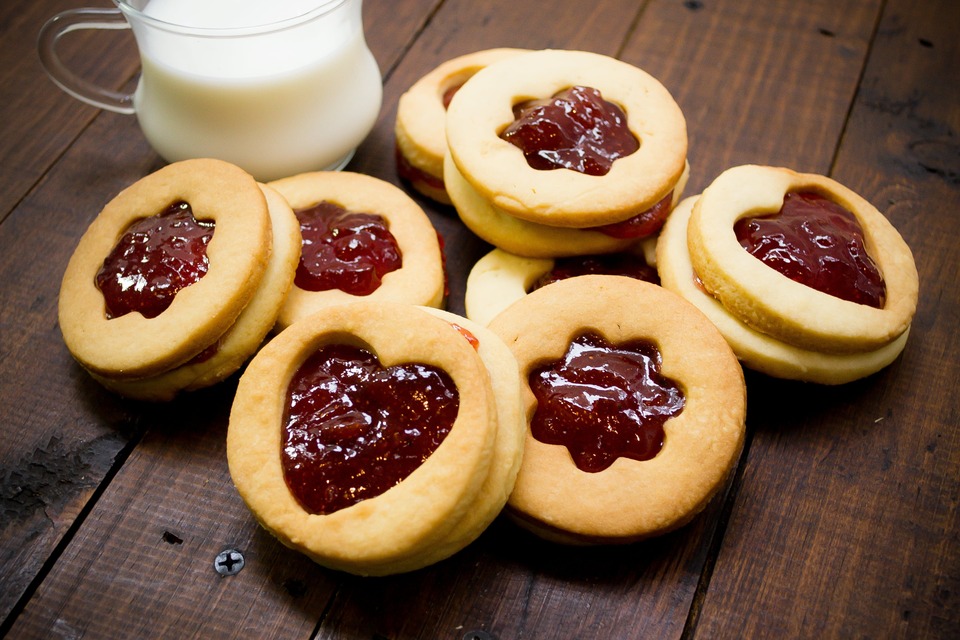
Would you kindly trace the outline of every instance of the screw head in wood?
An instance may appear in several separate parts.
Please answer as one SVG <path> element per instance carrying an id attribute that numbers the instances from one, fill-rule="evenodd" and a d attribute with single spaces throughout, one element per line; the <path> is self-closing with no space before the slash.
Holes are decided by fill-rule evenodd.
<path id="1" fill-rule="evenodd" d="M 243 569 L 245 562 L 243 555 L 237 549 L 227 549 L 220 552 L 217 556 L 214 562 L 214 567 L 218 574 L 223 576 L 236 575 L 239 571 Z"/>

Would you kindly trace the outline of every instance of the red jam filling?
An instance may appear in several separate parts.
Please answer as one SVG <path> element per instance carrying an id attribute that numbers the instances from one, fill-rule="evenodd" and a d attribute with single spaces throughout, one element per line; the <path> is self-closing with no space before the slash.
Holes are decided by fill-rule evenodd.
<path id="1" fill-rule="evenodd" d="M 649 282 L 659 285 L 659 276 L 656 270 L 647 264 L 643 257 L 628 253 L 611 254 L 558 258 L 554 260 L 554 267 L 535 281 L 528 292 L 535 290 L 557 281 L 577 276 L 594 274 L 603 275 L 619 275 Z"/>
<path id="2" fill-rule="evenodd" d="M 465 328 L 455 323 L 450 323 L 471 345 L 475 350 L 479 350 L 480 345 L 479 340 L 472 332 Z"/>
<path id="3" fill-rule="evenodd" d="M 790 279 L 822 292 L 845 300 L 881 309 L 885 302 L 885 284 L 877 265 L 865 249 L 862 229 L 854 215 L 840 205 L 819 194 L 811 192 L 795 192 L 786 194 L 780 213 L 768 216 L 740 219 L 735 223 L 734 230 L 741 245 L 752 255 Z"/>
<path id="4" fill-rule="evenodd" d="M 606 175 L 616 159 L 630 155 L 639 148 L 639 143 L 626 126 L 626 116 L 620 107 L 603 99 L 599 91 L 591 87 L 573 86 L 548 99 L 520 103 L 514 106 L 515 120 L 499 136 L 521 149 L 530 167 L 538 170 L 569 169 L 585 174 L 597 176 Z"/>
<path id="5" fill-rule="evenodd" d="M 213 235 L 215 222 L 196 220 L 189 203 L 176 201 L 159 214 L 140 219 L 129 226 L 107 257 L 96 276 L 96 285 L 104 297 L 107 318 L 116 318 L 132 312 L 139 312 L 146 318 L 154 318 L 167 309 L 180 290 L 199 281 L 208 270 L 207 246 Z"/>
<path id="6" fill-rule="evenodd" d="M 312 207 L 295 211 L 300 223 L 303 242 L 301 257 L 295 276 L 295 283 L 299 288 L 310 291 L 340 290 L 353 295 L 364 296 L 372 293 L 381 286 L 383 276 L 402 267 L 402 257 L 398 244 L 381 216 L 367 213 L 353 213 L 334 203 L 323 201 Z"/>
<path id="7" fill-rule="evenodd" d="M 395 157 L 397 172 L 399 177 L 413 184 L 419 184 L 440 191 L 445 190 L 445 184 L 443 180 L 414 166 L 408 161 L 399 148 L 395 148 Z"/>
<path id="8" fill-rule="evenodd" d="M 651 208 L 624 221 L 591 228 L 590 229 L 618 239 L 637 239 L 651 236 L 660 231 L 671 211 L 672 197 L 672 191 Z"/>
<path id="9" fill-rule="evenodd" d="M 541 442 L 566 446 L 579 470 L 586 472 L 601 472 L 621 457 L 642 461 L 656 457 L 664 443 L 664 422 L 681 412 L 685 402 L 684 394 L 676 382 L 660 374 L 661 357 L 656 345 L 642 340 L 614 346 L 592 332 L 574 339 L 563 359 L 538 368 L 530 374 L 529 383 L 538 403 L 531 425 L 532 435 Z"/>
<path id="10" fill-rule="evenodd" d="M 364 349 L 342 344 L 333 344 L 322 347 L 305 361 L 294 374 L 288 387 L 282 459 L 282 466 L 286 484 L 303 508 L 312 514 L 328 514 L 380 495 L 410 475 L 437 449 L 454 424 L 459 408 L 459 392 L 448 374 L 434 367 L 421 364 L 403 364 L 384 369 L 376 356 Z"/>
<path id="11" fill-rule="evenodd" d="M 399 177 L 415 185 L 419 184 L 429 188 L 441 191 L 445 190 L 445 184 L 442 178 L 430 174 L 414 166 L 408 161 L 398 147 L 395 150 L 397 173 Z M 443 108 L 446 110 L 455 95 L 463 85 L 463 83 L 457 83 L 445 89 L 441 97 Z"/>
<path id="12" fill-rule="evenodd" d="M 452 100 L 455 95 L 463 85 L 465 83 L 457 83 L 445 89 L 442 95 L 442 101 L 445 111 L 449 106 Z"/>

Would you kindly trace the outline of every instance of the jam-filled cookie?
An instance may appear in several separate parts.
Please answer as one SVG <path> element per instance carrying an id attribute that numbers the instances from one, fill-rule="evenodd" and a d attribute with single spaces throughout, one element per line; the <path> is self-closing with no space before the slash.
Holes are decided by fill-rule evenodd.
<path id="1" fill-rule="evenodd" d="M 475 263 L 468 276 L 465 295 L 465 309 L 467 317 L 483 325 L 489 324 L 492 319 L 514 302 L 536 289 L 559 280 L 586 274 L 621 275 L 659 284 L 659 277 L 655 267 L 655 257 L 656 239 L 650 239 L 633 247 L 631 251 L 615 253 L 551 259 L 522 257 L 511 254 L 501 249 L 494 249 Z"/>
<path id="2" fill-rule="evenodd" d="M 662 210 L 654 219 L 652 225 L 633 226 L 632 222 L 642 218 L 634 218 L 625 225 L 578 229 L 534 223 L 511 215 L 482 197 L 462 176 L 448 154 L 445 162 L 447 191 L 453 200 L 460 219 L 472 232 L 485 241 L 512 254 L 532 258 L 564 257 L 617 252 L 627 250 L 638 242 L 654 239 L 670 209 Z M 671 193 L 670 203 L 677 201 L 681 198 L 688 176 L 687 167 Z M 624 229 L 623 233 L 616 232 L 617 228 Z"/>
<path id="3" fill-rule="evenodd" d="M 272 196 L 270 205 L 265 191 L 249 174 L 226 162 L 203 159 L 171 164 L 129 186 L 106 205 L 82 237 L 66 268 L 59 297 L 59 320 L 65 343 L 76 360 L 96 377 L 135 397 L 166 397 L 183 384 L 186 389 L 213 383 L 232 371 L 245 359 L 238 349 L 250 356 L 273 323 L 295 262 L 289 254 L 298 251 L 299 233 L 284 227 L 284 216 L 292 215 L 281 198 Z M 215 357 L 233 326 L 259 293 L 274 251 L 273 224 L 278 225 L 278 252 L 286 261 L 278 260 L 270 270 L 283 272 L 271 278 L 270 302 L 247 314 L 244 341 L 231 340 L 226 356 Z M 193 368 L 153 387 L 150 381 L 186 365 Z"/>
<path id="4" fill-rule="evenodd" d="M 896 340 L 908 329 L 917 306 L 918 275 L 911 251 L 891 223 L 872 205 L 850 189 L 825 176 L 793 172 L 789 169 L 748 165 L 726 170 L 696 200 L 686 229 L 691 264 L 705 289 L 738 319 L 755 330 L 802 349 L 824 353 L 860 353 L 878 350 Z"/>
<path id="5" fill-rule="evenodd" d="M 213 344 L 193 359 L 178 367 L 151 377 L 129 380 L 92 375 L 107 388 L 125 396 L 145 400 L 170 400 L 182 391 L 188 391 L 210 386 L 235 372 L 259 347 L 275 324 L 283 302 L 292 284 L 300 253 L 301 239 L 298 220 L 285 200 L 275 191 L 265 185 L 260 185 L 266 197 L 271 221 L 273 247 L 261 281 L 253 298 L 226 332 Z"/>
<path id="6" fill-rule="evenodd" d="M 443 303 L 445 282 L 444 268 L 439 237 L 423 209 L 401 189 L 380 179 L 352 172 L 312 172 L 274 181 L 269 184 L 284 196 L 300 220 L 303 246 L 294 282 L 279 316 L 279 326 L 284 327 L 326 306 L 361 300 L 389 301 L 436 307 Z"/>
<path id="7" fill-rule="evenodd" d="M 446 128 L 450 161 L 445 163 L 445 181 L 461 180 L 476 194 L 462 202 L 448 185 L 453 204 L 469 218 L 476 218 L 476 200 L 489 203 L 493 212 L 545 227 L 596 231 L 616 239 L 637 238 L 655 234 L 670 211 L 677 185 L 686 167 L 687 137 L 684 116 L 667 90 L 645 71 L 612 58 L 587 52 L 547 50 L 525 53 L 487 66 L 468 80 L 455 95 L 447 111 Z"/>
<path id="8" fill-rule="evenodd" d="M 517 522 L 547 539 L 574 544 L 627 543 L 679 528 L 701 511 L 722 485 L 743 448 L 746 395 L 741 366 L 720 333 L 701 312 L 680 297 L 656 285 L 624 276 L 586 275 L 557 282 L 528 294 L 497 316 L 489 326 L 512 350 L 519 364 L 529 429 L 521 469 L 507 508 Z"/>
<path id="9" fill-rule="evenodd" d="M 231 413 L 227 439 L 228 466 L 239 493 L 260 523 L 287 546 L 299 550 L 324 566 L 362 575 L 382 575 L 417 569 L 445 558 L 471 542 L 496 515 L 511 492 L 522 449 L 516 362 L 502 344 L 467 319 L 398 303 L 363 301 L 325 308 L 285 329 L 256 355 L 241 378 Z"/>
<path id="10" fill-rule="evenodd" d="M 419 192 L 443 204 L 451 204 L 446 192 L 443 177 L 443 160 L 446 149 L 446 142 L 444 125 L 446 108 L 456 91 L 476 72 L 492 63 L 525 51 L 521 49 L 497 48 L 474 52 L 451 59 L 441 64 L 415 82 L 399 99 L 395 124 L 396 156 L 398 174 Z"/>
<path id="11" fill-rule="evenodd" d="M 869 375 L 887 366 L 900 354 L 906 343 L 909 329 L 891 342 L 875 350 L 853 353 L 828 353 L 809 350 L 784 342 L 750 327 L 725 308 L 718 299 L 708 293 L 698 279 L 693 267 L 687 242 L 687 225 L 697 197 L 692 197 L 684 200 L 677 206 L 661 233 L 657 245 L 657 264 L 662 286 L 684 297 L 704 312 L 717 327 L 745 366 L 774 377 L 826 384 L 841 384 Z"/>

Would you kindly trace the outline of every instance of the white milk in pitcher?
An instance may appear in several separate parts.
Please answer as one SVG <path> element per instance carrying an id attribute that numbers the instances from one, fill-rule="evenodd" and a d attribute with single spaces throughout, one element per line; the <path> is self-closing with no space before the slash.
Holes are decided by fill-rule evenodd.
<path id="1" fill-rule="evenodd" d="M 312 20 L 296 21 L 296 17 L 323 3 L 318 0 L 150 0 L 142 12 L 153 19 L 134 25 L 141 54 L 142 74 L 135 96 L 136 113 L 145 137 L 168 162 L 194 157 L 215 157 L 238 164 L 263 182 L 305 171 L 343 167 L 374 124 L 380 110 L 382 91 L 379 69 L 365 42 L 360 17 L 361 1 L 327 2 L 337 7 Z M 262 28 L 255 25 L 276 23 L 281 26 Z"/>

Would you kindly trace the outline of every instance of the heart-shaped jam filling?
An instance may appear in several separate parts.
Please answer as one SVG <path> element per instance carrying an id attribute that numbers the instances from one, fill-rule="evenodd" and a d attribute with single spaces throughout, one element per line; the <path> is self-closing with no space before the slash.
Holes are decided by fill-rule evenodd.
<path id="1" fill-rule="evenodd" d="M 367 350 L 343 344 L 332 344 L 321 347 L 298 368 L 288 385 L 282 460 L 284 478 L 291 492 L 306 511 L 315 514 L 328 514 L 381 494 L 402 481 L 421 465 L 440 445 L 454 424 L 459 408 L 459 392 L 447 372 L 428 365 L 412 363 L 383 368 L 378 358 Z"/>
<path id="2" fill-rule="evenodd" d="M 854 215 L 840 205 L 819 194 L 811 192 L 792 192 L 786 194 L 780 211 L 773 215 L 739 219 L 734 226 L 736 236 L 741 245 L 752 255 L 790 279 L 822 292 L 845 300 L 881 309 L 885 301 L 885 283 L 877 265 L 865 249 L 862 229 Z"/>
<path id="3" fill-rule="evenodd" d="M 515 120 L 499 136 L 522 150 L 529 167 L 540 170 L 569 169 L 585 174 L 597 176 L 606 175 L 616 159 L 630 155 L 639 148 L 639 143 L 627 127 L 626 116 L 620 107 L 603 99 L 599 90 L 589 87 L 575 86 L 558 93 L 548 99 L 524 102 L 513 106 Z"/>
<path id="4" fill-rule="evenodd" d="M 303 244 L 301 257 L 295 276 L 295 286 L 308 291 L 323 291 L 337 289 L 353 295 L 362 296 L 371 294 L 381 285 L 383 276 L 402 267 L 401 252 L 383 217 L 374 214 L 351 212 L 333 202 L 323 201 L 313 206 L 295 211 L 300 223 Z"/>
<path id="5" fill-rule="evenodd" d="M 214 233 L 215 223 L 196 219 L 189 204 L 181 201 L 172 204 L 159 214 L 143 218 L 130 225 L 106 258 L 96 276 L 96 285 L 104 296 L 107 318 L 116 318 L 131 312 L 139 312 L 146 318 L 154 318 L 167 309 L 180 290 L 199 281 L 208 269 L 207 247 Z"/>
<path id="6" fill-rule="evenodd" d="M 553 268 L 538 278 L 529 289 L 528 293 L 554 282 L 582 275 L 619 275 L 649 282 L 659 285 L 659 277 L 657 272 L 653 267 L 649 266 L 643 257 L 630 253 L 607 254 L 559 258 L 555 259 Z"/>
<path id="7" fill-rule="evenodd" d="M 537 407 L 531 423 L 531 434 L 541 442 L 566 446 L 579 470 L 587 472 L 604 471 L 620 456 L 641 461 L 655 457 L 664 444 L 664 422 L 682 411 L 686 398 L 677 383 L 660 374 L 661 359 L 659 351 L 652 343 L 640 340 L 614 346 L 596 334 L 586 333 L 572 341 L 563 359 L 534 369 L 529 378 L 530 387 L 537 400 Z"/>

